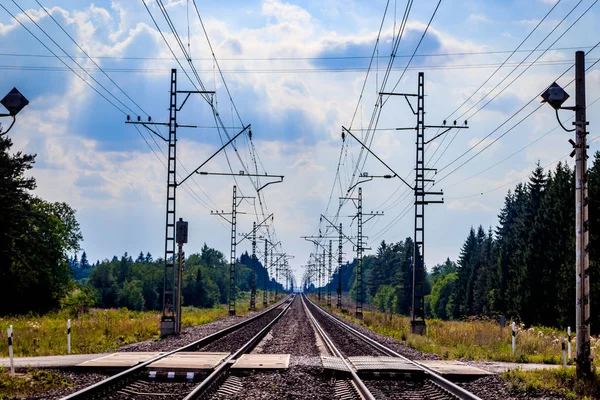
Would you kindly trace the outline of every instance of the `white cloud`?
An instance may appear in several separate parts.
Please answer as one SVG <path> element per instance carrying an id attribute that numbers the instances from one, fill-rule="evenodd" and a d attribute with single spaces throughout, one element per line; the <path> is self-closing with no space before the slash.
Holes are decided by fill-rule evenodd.
<path id="1" fill-rule="evenodd" d="M 483 22 L 487 23 L 491 22 L 485 15 L 479 14 L 470 14 L 468 18 L 469 21 L 472 22 Z"/>

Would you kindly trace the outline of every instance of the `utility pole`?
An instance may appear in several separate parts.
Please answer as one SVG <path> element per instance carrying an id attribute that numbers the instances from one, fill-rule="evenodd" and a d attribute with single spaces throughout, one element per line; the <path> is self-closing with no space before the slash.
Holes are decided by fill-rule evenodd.
<path id="1" fill-rule="evenodd" d="M 588 203 L 587 170 L 587 148 L 586 139 L 587 131 L 585 81 L 585 55 L 584 51 L 577 51 L 576 56 L 575 72 L 576 96 L 575 114 L 576 140 L 575 150 L 576 154 L 576 280 L 577 284 L 576 319 L 577 375 L 581 378 L 589 378 L 591 374 L 590 321 L 590 293 L 589 270 L 589 246 Z"/>
<path id="2" fill-rule="evenodd" d="M 229 283 L 229 316 L 235 316 L 236 312 L 236 282 L 235 277 L 236 267 L 235 269 L 236 261 L 236 245 L 237 211 L 237 189 L 235 184 L 233 187 L 231 223 L 231 239 L 230 262 L 230 266 L 229 270 L 230 274 Z"/>
<path id="3" fill-rule="evenodd" d="M 318 267 L 318 300 L 321 301 L 321 296 L 322 276 L 322 261 L 319 256 L 318 251 L 315 255 L 315 257 Z"/>
<path id="4" fill-rule="evenodd" d="M 405 98 L 411 110 L 416 117 L 417 121 L 416 127 L 404 128 L 397 128 L 397 130 L 416 130 L 415 182 L 413 188 L 403 180 L 414 192 L 414 237 L 413 260 L 413 291 L 411 313 L 411 333 L 423 335 L 426 333 L 425 311 L 424 301 L 425 293 L 425 266 L 424 262 L 425 242 L 425 205 L 434 203 L 441 204 L 444 200 L 430 200 L 426 196 L 443 196 L 443 191 L 426 191 L 425 185 L 435 181 L 425 177 L 426 172 L 437 170 L 425 167 L 425 145 L 453 129 L 467 129 L 467 120 L 463 126 L 457 125 L 455 120 L 453 126 L 447 126 L 445 120 L 442 126 L 432 125 L 425 125 L 425 99 L 424 72 L 418 72 L 418 94 L 398 93 L 380 93 L 381 96 L 401 96 Z M 443 132 L 426 141 L 424 132 L 428 128 L 444 129 Z M 416 112 L 408 97 L 417 97 L 417 107 Z"/>
<path id="5" fill-rule="evenodd" d="M 332 284 L 331 280 L 332 264 L 332 240 L 330 240 L 329 243 L 329 259 L 328 276 L 328 280 L 327 287 L 328 285 L 327 298 L 327 306 L 331 308 L 331 288 Z"/>
<path id="6" fill-rule="evenodd" d="M 275 265 L 275 301 L 277 301 L 278 295 L 278 285 L 280 264 L 280 260 L 277 260 L 277 261 Z"/>
<path id="7" fill-rule="evenodd" d="M 143 126 L 168 144 L 167 161 L 167 185 L 166 208 L 165 241 L 164 266 L 163 289 L 163 313 L 161 319 L 161 338 L 177 332 L 181 317 L 177 307 L 181 294 L 177 287 L 178 277 L 178 271 L 175 267 L 175 253 L 176 245 L 175 241 L 176 219 L 176 197 L 177 187 L 183 183 L 187 178 L 177 184 L 176 166 L 177 134 L 177 128 L 193 128 L 197 126 L 187 125 L 181 125 L 177 123 L 177 114 L 182 108 L 191 94 L 214 94 L 214 91 L 177 91 L 177 70 L 172 68 L 171 73 L 170 93 L 169 122 L 165 123 L 152 122 L 150 116 L 147 122 L 142 122 L 138 115 L 137 121 L 132 121 L 128 114 L 126 124 L 139 124 Z M 167 139 L 149 127 L 152 125 L 160 125 L 167 126 L 169 131 Z M 177 105 L 177 96 L 180 92 L 188 95 L 178 109 Z M 241 135 L 242 131 L 234 137 Z"/>
<path id="8" fill-rule="evenodd" d="M 238 243 L 236 239 L 237 225 L 237 215 L 246 213 L 237 211 L 238 204 L 238 200 L 241 201 L 245 199 L 254 199 L 254 197 L 241 196 L 237 196 L 237 188 L 235 184 L 233 187 L 232 204 L 232 211 L 228 213 L 216 211 L 211 211 L 211 215 L 215 215 L 221 217 L 231 225 L 231 239 L 230 256 L 229 279 L 229 316 L 236 316 L 236 296 L 237 292 L 236 281 L 236 247 Z M 227 219 L 224 215 L 231 215 L 231 220 Z"/>
<path id="9" fill-rule="evenodd" d="M 265 240 L 265 248 L 264 252 L 265 264 L 264 263 L 265 272 L 263 280 L 263 307 L 267 307 L 267 293 L 269 277 L 268 270 L 268 249 L 267 247 L 268 241 L 265 237 L 264 242 Z"/>
<path id="10" fill-rule="evenodd" d="M 338 277 L 338 308 L 342 309 L 342 299 L 341 301 L 342 291 L 341 276 L 342 272 L 343 250 L 343 245 L 342 240 L 344 238 L 354 245 L 354 248 L 357 249 L 357 259 L 359 246 L 363 251 L 368 249 L 361 246 L 365 246 L 362 240 L 368 237 L 362 236 L 362 216 L 368 216 L 367 222 L 376 216 L 381 216 L 384 214 L 379 212 L 373 213 L 368 213 L 366 214 L 362 213 L 362 189 L 359 188 L 361 217 L 361 223 L 360 236 L 354 237 L 350 237 L 344 234 L 342 228 L 342 223 L 339 224 L 339 227 L 329 220 L 325 215 L 321 214 L 321 223 L 323 218 L 332 228 L 336 230 L 339 235 L 338 255 L 339 268 Z M 308 240 L 317 239 L 325 239 L 330 237 L 319 236 L 317 237 L 302 237 Z M 357 317 L 362 319 L 362 303 L 361 301 L 360 315 L 357 311 Z M 357 198 L 340 198 L 340 200 L 346 199 L 354 201 L 359 199 Z M 357 218 L 357 215 L 353 215 L 348 217 Z M 319 242 L 314 241 L 315 244 L 319 245 Z M 338 238 L 338 237 L 331 237 L 331 239 Z M 354 239 L 358 240 L 355 242 L 352 240 Z M 358 207 L 358 203 L 354 203 Z M 362 279 L 362 272 L 361 274 L 361 281 Z"/>
<path id="11" fill-rule="evenodd" d="M 574 149 L 570 156 L 575 156 L 575 163 L 576 237 L 576 372 L 578 378 L 588 380 L 592 378 L 591 367 L 592 363 L 590 337 L 590 294 L 589 269 L 589 238 L 587 168 L 587 128 L 588 122 L 586 116 L 585 69 L 585 53 L 578 50 L 575 54 L 575 107 L 562 107 L 563 103 L 568 99 L 569 95 L 555 82 L 542 94 L 543 102 L 547 102 L 555 109 L 558 122 L 563 129 L 568 132 L 575 131 L 576 141 L 569 140 Z M 575 111 L 575 129 L 566 129 L 560 120 L 558 113 L 560 109 Z"/>
<path id="12" fill-rule="evenodd" d="M 366 248 L 363 235 L 363 216 L 367 216 L 369 217 L 366 222 L 377 216 L 381 216 L 384 214 L 377 212 L 364 214 L 362 208 L 362 187 L 358 187 L 358 197 L 354 198 L 350 197 L 340 197 L 340 200 L 352 200 L 358 212 L 352 217 L 357 219 L 357 241 L 355 245 L 356 247 L 357 260 L 356 275 L 356 307 L 355 316 L 361 320 L 363 316 L 363 305 L 364 301 L 363 288 L 363 250 L 370 250 L 370 248 Z"/>
<path id="13" fill-rule="evenodd" d="M 343 242 L 342 223 L 340 223 L 339 228 L 339 232 L 338 255 L 338 276 L 337 299 L 337 308 L 342 310 L 342 274 L 343 252 Z"/>
<path id="14" fill-rule="evenodd" d="M 269 296 L 272 297 L 272 281 L 270 277 L 269 280 Z M 269 268 L 270 269 L 272 268 L 274 264 L 273 249 L 271 249 L 271 264 Z"/>
<path id="15" fill-rule="evenodd" d="M 250 305 L 249 309 L 252 311 L 256 311 L 256 222 L 253 222 L 252 239 L 252 265 L 251 286 L 251 290 Z"/>
<path id="16" fill-rule="evenodd" d="M 257 279 L 256 266 L 257 259 L 256 248 L 256 238 L 257 240 L 256 234 L 257 228 L 265 226 L 265 222 L 270 218 L 273 218 L 273 214 L 271 214 L 258 224 L 254 220 L 252 231 L 246 234 L 239 234 L 243 237 L 236 243 L 236 247 L 251 235 L 252 251 L 252 264 L 251 285 L 251 289 L 250 306 L 248 310 L 255 311 L 256 307 L 256 283 Z M 266 248 L 266 241 L 265 246 Z"/>

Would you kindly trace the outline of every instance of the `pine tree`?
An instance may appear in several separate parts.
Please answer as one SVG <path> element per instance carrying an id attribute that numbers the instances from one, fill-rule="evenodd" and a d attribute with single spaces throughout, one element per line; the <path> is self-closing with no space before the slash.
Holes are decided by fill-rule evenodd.
<path id="1" fill-rule="evenodd" d="M 146 259 L 142 251 L 141 250 L 138 256 L 135 261 L 137 263 L 145 263 L 146 261 Z"/>
<path id="2" fill-rule="evenodd" d="M 152 254 L 151 256 L 150 252 L 147 252 L 146 256 L 145 257 L 145 262 L 148 263 L 152 263 L 153 261 Z"/>
<path id="3" fill-rule="evenodd" d="M 459 257 L 457 275 L 457 280 L 454 292 L 451 298 L 452 317 L 457 318 L 468 315 L 470 307 L 470 301 L 473 295 L 468 292 L 472 289 L 471 277 L 472 278 L 475 259 L 478 245 L 475 230 L 471 227 L 469 234 L 461 250 Z"/>
<path id="4" fill-rule="evenodd" d="M 90 269 L 91 267 L 88 260 L 87 255 L 85 251 L 83 251 L 80 262 L 80 268 L 84 270 Z"/>

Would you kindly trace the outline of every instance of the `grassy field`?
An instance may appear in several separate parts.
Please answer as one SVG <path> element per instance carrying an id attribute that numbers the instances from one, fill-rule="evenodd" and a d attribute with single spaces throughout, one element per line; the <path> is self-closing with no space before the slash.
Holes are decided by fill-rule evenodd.
<path id="1" fill-rule="evenodd" d="M 547 369 L 531 371 L 523 371 L 519 369 L 511 370 L 501 374 L 502 379 L 506 382 L 511 389 L 529 394 L 535 391 L 552 391 L 561 395 L 568 399 L 600 399 L 600 375 L 595 371 L 591 382 L 585 383 L 576 379 L 574 368 L 560 368 L 558 369 Z"/>
<path id="2" fill-rule="evenodd" d="M 161 314 L 156 311 L 148 311 L 140 312 L 123 309 L 92 309 L 91 311 L 71 321 L 71 354 L 97 353 L 111 350 L 127 344 L 159 337 L 159 323 Z M 0 334 L 5 338 L 8 326 L 13 325 L 14 335 L 14 357 L 57 355 L 67 354 L 67 324 L 68 314 L 64 312 L 57 312 L 40 316 L 24 316 L 0 318 Z M 229 308 L 225 305 L 220 305 L 211 309 L 200 309 L 192 307 L 184 307 L 182 314 L 182 323 L 183 327 L 206 324 L 227 316 Z M 243 293 L 237 303 L 238 316 L 248 313 L 249 301 L 249 294 Z M 7 340 L 1 340 L 0 356 L 4 357 L 8 356 Z M 262 293 L 256 303 L 257 309 L 262 309 Z"/>
<path id="3" fill-rule="evenodd" d="M 355 319 L 351 306 L 348 312 L 341 313 L 334 308 L 334 312 L 348 320 L 365 326 L 381 334 L 392 337 L 399 341 L 404 342 L 409 346 L 423 352 L 437 354 L 444 359 L 467 359 L 555 364 L 562 364 L 562 354 L 560 338 L 567 333 L 555 329 L 542 327 L 534 327 L 526 329 L 522 326 L 517 327 L 517 352 L 512 355 L 511 338 L 511 329 L 508 325 L 502 330 L 496 322 L 488 321 L 444 321 L 433 319 L 428 320 L 427 334 L 423 336 L 410 334 L 410 320 L 407 316 L 391 315 L 376 311 L 364 311 L 362 321 Z M 600 338 L 596 337 L 592 339 L 592 356 L 597 364 L 600 365 Z M 573 338 L 572 342 L 573 352 L 575 344 Z"/>

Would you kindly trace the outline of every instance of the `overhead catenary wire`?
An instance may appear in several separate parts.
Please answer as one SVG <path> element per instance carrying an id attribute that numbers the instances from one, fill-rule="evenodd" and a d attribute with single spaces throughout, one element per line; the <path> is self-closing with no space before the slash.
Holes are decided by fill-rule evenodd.
<path id="1" fill-rule="evenodd" d="M 586 15 L 589 11 L 599 0 L 595 0 L 563 33 L 543 52 L 536 59 L 533 63 L 537 62 L 545 53 L 550 48 L 568 32 L 582 17 Z M 468 119 L 470 119 L 488 105 L 509 87 L 528 70 L 530 66 L 521 71 L 512 81 L 481 107 L 477 111 L 470 115 Z M 458 157 L 453 160 L 442 167 L 439 171 L 442 171 L 457 161 L 473 149 L 478 146 L 494 132 L 479 141 Z M 580 0 L 569 12 L 540 43 L 536 48 L 540 46 L 565 20 L 579 5 L 584 0 Z M 456 136 L 456 133 L 436 162 L 441 158 L 447 149 L 452 143 Z M 529 102 L 508 119 L 511 119 L 533 101 L 537 96 Z M 497 85 L 496 85 L 492 91 L 488 92 L 484 98 L 499 86 L 511 74 L 509 74 Z M 557 80 L 569 71 L 574 66 L 572 66 L 560 76 Z M 463 112 L 459 118 L 465 115 Z M 473 108 L 471 107 L 467 112 Z"/>
<path id="2" fill-rule="evenodd" d="M 189 55 L 180 39 L 173 22 L 170 17 L 169 14 L 161 0 L 157 0 L 157 4 L 182 51 L 200 87 L 204 88 L 204 85 Z M 221 129 L 229 139 L 231 138 L 222 119 L 213 102 L 208 102 L 212 109 L 216 125 L 221 127 L 217 130 L 222 143 L 224 143 L 221 133 Z M 245 172 L 249 175 L 249 169 L 243 161 L 234 142 L 232 146 L 237 157 Z M 258 190 L 257 182 L 254 182 L 250 176 L 248 177 L 258 194 L 257 196 L 262 209 L 264 200 L 261 198 L 261 194 Z M 237 185 L 237 180 L 226 151 L 224 151 L 226 160 L 234 181 Z M 143 1 L 147 11 L 151 16 L 159 32 L 160 28 L 154 19 L 145 1 Z M 213 51 L 211 50 L 215 64 L 219 69 L 218 61 Z M 201 23 L 203 25 L 199 12 L 194 2 L 194 5 Z M 220 73 L 224 86 L 227 86 L 224 76 Z M 234 104 L 233 99 L 230 92 L 228 91 L 229 96 L 233 106 Z M 212 49 L 207 32 L 205 30 L 205 35 Z M 161 33 L 163 39 L 170 48 L 165 36 Z M 172 55 L 177 59 L 177 57 L 171 48 Z M 187 75 L 190 80 L 191 82 L 191 77 Z M 240 187 L 240 193 L 243 195 Z M 240 116 L 240 123 L 242 121 Z"/>
<path id="3" fill-rule="evenodd" d="M 147 116 L 150 116 L 142 107 L 125 92 L 123 88 L 114 81 L 88 54 L 50 13 L 40 2 L 39 0 L 35 0 L 36 2 L 62 31 L 77 47 L 109 80 L 112 84 L 136 106 L 141 112 Z M 44 32 L 49 39 L 66 54 L 68 55 L 66 51 L 53 39 L 44 30 Z M 194 181 L 198 188 L 210 202 L 212 201 L 206 192 Z M 89 74 L 88 74 L 94 81 L 101 86 L 104 90 L 112 95 L 112 93 Z M 158 148 L 160 148 L 153 135 L 150 136 Z M 187 170 L 184 165 L 178 160 L 177 160 L 186 172 Z M 79 63 L 75 62 L 82 70 L 84 69 Z M 129 111 L 133 112 L 130 107 L 125 106 Z M 41 29 L 37 23 L 32 20 L 36 26 Z M 166 156 L 161 148 L 161 152 L 166 159 Z M 114 98 L 124 105 L 124 104 L 113 95 Z M 142 134 L 145 142 L 149 145 L 145 139 Z M 73 57 L 68 57 L 74 61 Z"/>
<path id="4" fill-rule="evenodd" d="M 540 109 L 543 104 L 541 104 L 501 135 L 490 142 L 486 145 L 478 152 L 438 180 L 438 183 L 444 180 L 457 171 L 495 143 L 500 139 L 513 130 L 513 129 Z M 450 163 L 440 170 L 441 171 L 468 153 L 479 144 L 498 130 L 530 104 L 541 96 L 542 92 L 540 92 L 510 117 L 499 126 L 487 135 L 475 145 L 463 153 Z M 573 68 L 572 66 L 561 74 L 555 81 L 559 80 L 563 76 Z M 586 68 L 587 71 L 594 67 L 600 59 Z M 573 83 L 574 79 L 565 86 L 567 87 Z M 595 47 L 591 50 L 587 52 L 590 53 Z M 599 41 L 597 45 L 600 45 Z"/>

